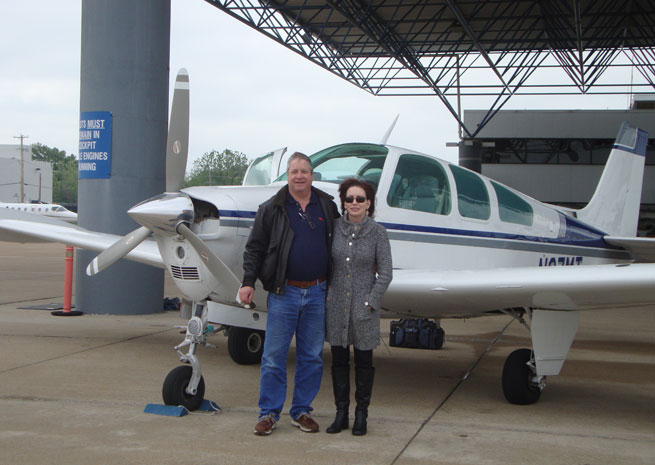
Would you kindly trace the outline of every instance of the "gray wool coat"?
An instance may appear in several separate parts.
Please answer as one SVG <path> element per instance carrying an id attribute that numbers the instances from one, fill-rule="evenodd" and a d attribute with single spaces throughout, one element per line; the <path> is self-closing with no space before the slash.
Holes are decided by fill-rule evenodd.
<path id="1" fill-rule="evenodd" d="M 381 300 L 392 279 L 392 259 L 389 241 L 385 228 L 367 216 L 359 223 L 351 223 L 344 216 L 336 220 L 331 251 L 333 263 L 333 272 L 328 288 L 326 304 L 326 340 L 330 345 L 346 347 L 351 344 L 360 350 L 370 350 L 379 345 L 380 312 Z"/>

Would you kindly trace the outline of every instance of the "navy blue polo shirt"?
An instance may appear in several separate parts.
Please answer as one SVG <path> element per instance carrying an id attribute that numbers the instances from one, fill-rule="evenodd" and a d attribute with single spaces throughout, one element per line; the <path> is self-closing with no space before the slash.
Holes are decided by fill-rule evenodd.
<path id="1" fill-rule="evenodd" d="M 329 252 L 327 245 L 326 222 L 324 213 L 317 194 L 312 191 L 309 204 L 303 212 L 298 202 L 288 192 L 285 204 L 285 210 L 289 218 L 290 226 L 294 232 L 294 238 L 290 250 L 287 265 L 286 278 L 298 281 L 308 281 L 327 277 Z"/>

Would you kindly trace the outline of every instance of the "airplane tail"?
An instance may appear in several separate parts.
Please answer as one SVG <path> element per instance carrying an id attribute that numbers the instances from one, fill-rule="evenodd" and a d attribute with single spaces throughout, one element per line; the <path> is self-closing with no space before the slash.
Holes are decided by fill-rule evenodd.
<path id="1" fill-rule="evenodd" d="M 611 235 L 620 236 L 636 236 L 640 206 L 648 134 L 624 121 L 620 130 L 594 194 L 587 206 L 577 211 L 577 217 L 589 224 Z"/>

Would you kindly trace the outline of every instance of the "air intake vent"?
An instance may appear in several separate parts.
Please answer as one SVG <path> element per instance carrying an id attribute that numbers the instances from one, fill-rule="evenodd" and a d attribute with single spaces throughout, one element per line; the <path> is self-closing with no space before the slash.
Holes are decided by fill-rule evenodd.
<path id="1" fill-rule="evenodd" d="M 171 270 L 172 274 L 175 279 L 186 280 L 199 280 L 199 273 L 197 267 L 183 267 L 171 265 Z"/>

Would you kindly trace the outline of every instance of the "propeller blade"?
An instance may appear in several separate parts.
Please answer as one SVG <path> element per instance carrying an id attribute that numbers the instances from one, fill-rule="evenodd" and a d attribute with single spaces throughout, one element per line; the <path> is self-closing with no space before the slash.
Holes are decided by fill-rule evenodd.
<path id="1" fill-rule="evenodd" d="M 183 68 L 178 72 L 175 84 L 170 119 L 166 152 L 166 192 L 177 192 L 182 188 L 185 174 L 188 154 L 189 132 L 189 78 L 187 70 Z"/>
<path id="2" fill-rule="evenodd" d="M 177 227 L 178 232 L 183 236 L 196 251 L 202 259 L 209 270 L 226 291 L 223 296 L 227 300 L 233 300 L 237 301 L 238 294 L 241 283 L 227 265 L 218 257 L 214 253 L 204 242 L 183 223 L 180 223 Z M 254 309 L 256 304 L 251 301 L 249 308 Z"/>
<path id="3" fill-rule="evenodd" d="M 150 230 L 145 227 L 141 227 L 124 236 L 102 252 L 91 261 L 86 269 L 86 275 L 92 276 L 105 269 L 126 255 L 147 238 L 150 234 Z"/>

